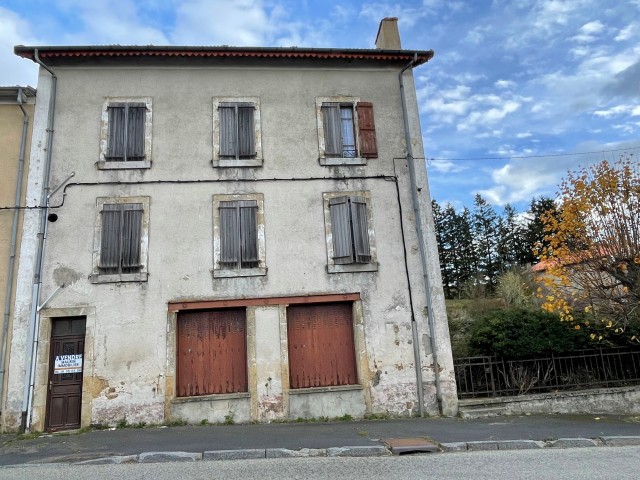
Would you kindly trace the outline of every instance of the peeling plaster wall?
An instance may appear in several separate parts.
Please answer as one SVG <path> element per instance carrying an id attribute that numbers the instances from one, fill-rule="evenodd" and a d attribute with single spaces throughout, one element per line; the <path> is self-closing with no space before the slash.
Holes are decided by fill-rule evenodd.
<path id="1" fill-rule="evenodd" d="M 89 390 L 92 394 L 90 422 L 114 423 L 120 420 L 155 422 L 171 419 L 222 421 L 232 410 L 235 421 L 265 421 L 302 416 L 361 416 L 368 413 L 410 414 L 418 410 L 411 329 L 411 311 L 395 182 L 382 179 L 349 179 L 336 177 L 394 175 L 394 159 L 406 155 L 396 68 L 375 68 L 333 63 L 317 68 L 305 63 L 279 66 L 253 60 L 252 64 L 214 68 L 194 62 L 181 68 L 144 66 L 79 67 L 53 66 L 59 78 L 51 185 L 56 185 L 75 170 L 73 182 L 168 181 L 162 184 L 69 186 L 57 223 L 50 223 L 41 297 L 46 299 L 65 278 L 74 280 L 51 300 L 49 308 L 67 308 L 88 305 L 95 309 L 95 326 L 91 330 L 94 358 Z M 167 302 L 321 294 L 360 293 L 362 301 L 354 303 L 354 331 L 361 388 L 351 391 L 289 394 L 286 342 L 286 306 L 248 308 L 249 398 L 209 399 L 193 402 L 174 401 L 175 369 L 175 314 L 167 314 Z M 148 282 L 90 283 L 98 197 L 149 196 Z M 267 276 L 228 278 L 213 278 L 212 195 L 263 194 Z M 319 96 L 355 96 L 373 103 L 380 158 L 368 160 L 368 166 L 320 166 L 315 99 Z M 323 201 L 323 192 L 369 191 L 371 195 L 372 225 L 376 241 L 378 271 L 328 274 Z M 153 99 L 153 165 L 145 170 L 99 170 L 101 112 L 105 97 L 143 97 Z M 212 97 L 259 97 L 264 165 L 259 168 L 212 168 Z M 416 160 L 421 202 L 425 217 L 440 369 L 445 385 L 447 414 L 453 414 L 457 404 L 446 317 L 423 160 Z M 428 334 L 422 279 L 405 160 L 396 160 L 414 311 L 421 340 Z M 434 370 L 426 341 L 420 347 L 428 412 L 438 412 L 433 394 Z M 416 100 L 411 81 L 407 83 L 416 156 L 422 152 Z M 244 182 L 244 179 L 334 177 L 309 181 Z M 14 339 L 26 337 L 26 322 L 21 320 L 14 329 Z M 24 366 L 24 344 L 15 340 L 18 363 Z M 20 395 L 14 394 L 10 414 L 19 417 Z M 22 380 L 16 366 L 12 379 L 15 393 Z M 30 185 L 37 186 L 37 167 L 30 176 Z M 32 161 L 37 166 L 39 149 L 33 148 Z M 46 93 L 39 90 L 40 104 L 47 104 Z M 197 183 L 178 184 L 178 180 L 201 180 Z M 234 182 L 202 183 L 227 178 Z M 51 203 L 61 202 L 60 194 Z"/>

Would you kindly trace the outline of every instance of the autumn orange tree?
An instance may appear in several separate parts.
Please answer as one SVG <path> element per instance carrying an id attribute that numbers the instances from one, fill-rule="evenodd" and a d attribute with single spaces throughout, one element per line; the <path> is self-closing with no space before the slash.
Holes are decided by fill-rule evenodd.
<path id="1" fill-rule="evenodd" d="M 544 310 L 558 313 L 562 320 L 574 323 L 576 329 L 589 327 L 592 339 L 601 340 L 611 333 L 625 335 L 628 340 L 640 343 L 640 245 L 640 164 L 631 154 L 612 162 L 606 161 L 570 172 L 560 185 L 559 196 L 560 207 L 556 213 L 543 216 L 546 245 L 539 252 L 545 271 L 539 280 L 543 283 L 537 290 Z"/>

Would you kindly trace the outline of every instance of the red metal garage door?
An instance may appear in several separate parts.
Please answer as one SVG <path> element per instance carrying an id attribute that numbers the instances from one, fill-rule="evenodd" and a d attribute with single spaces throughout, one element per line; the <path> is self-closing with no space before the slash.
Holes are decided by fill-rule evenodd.
<path id="1" fill-rule="evenodd" d="M 352 303 L 327 303 L 312 305 L 294 305 L 287 308 L 290 381 L 290 388 L 302 388 L 357 384 L 352 315 Z"/>
<path id="2" fill-rule="evenodd" d="M 179 397 L 242 392 L 247 392 L 246 317 L 246 309 L 215 310 L 178 313 L 177 393 Z"/>

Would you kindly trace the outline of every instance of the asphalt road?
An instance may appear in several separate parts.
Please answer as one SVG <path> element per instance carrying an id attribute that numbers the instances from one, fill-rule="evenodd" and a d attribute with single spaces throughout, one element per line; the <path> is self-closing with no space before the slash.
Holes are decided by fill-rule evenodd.
<path id="1" fill-rule="evenodd" d="M 0 479 L 23 480 L 76 480 L 149 479 L 158 480 L 173 479 L 206 480 L 219 479 L 252 479 L 269 480 L 296 479 L 373 479 L 396 480 L 421 479 L 508 479 L 512 480 L 545 479 L 563 480 L 570 479 L 637 479 L 640 469 L 640 447 L 611 447 L 607 448 L 576 448 L 570 449 L 473 452 L 416 455 L 395 457 L 344 458 L 301 458 L 225 461 L 203 461 L 191 463 L 169 463 L 83 466 L 77 465 L 35 465 L 0 468 Z"/>
<path id="2" fill-rule="evenodd" d="M 549 415 L 540 416 L 502 417 L 472 420 L 453 418 L 405 419 L 370 421 L 244 425 L 194 426 L 138 429 L 132 428 L 110 431 L 96 431 L 80 434 L 42 436 L 38 438 L 18 440 L 12 435 L 1 435 L 0 465 L 31 463 L 68 462 L 118 455 L 128 455 L 154 451 L 177 451 L 200 452 L 214 450 L 264 448 L 320 448 L 362 445 L 382 445 L 383 439 L 394 438 L 427 437 L 438 442 L 460 442 L 488 440 L 546 440 L 562 438 L 594 438 L 602 436 L 640 436 L 640 419 L 636 417 L 579 415 Z"/>

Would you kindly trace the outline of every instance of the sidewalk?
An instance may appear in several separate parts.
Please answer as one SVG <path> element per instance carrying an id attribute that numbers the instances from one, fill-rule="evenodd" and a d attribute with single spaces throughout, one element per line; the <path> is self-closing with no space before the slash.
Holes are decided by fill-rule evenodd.
<path id="1" fill-rule="evenodd" d="M 268 424 L 130 428 L 65 434 L 45 435 L 32 439 L 19 439 L 14 435 L 1 435 L 0 465 L 59 462 L 72 463 L 94 459 L 111 458 L 112 464 L 121 461 L 151 461 L 247 458 L 300 455 L 356 456 L 389 454 L 384 440 L 399 438 L 428 438 L 446 451 L 462 450 L 593 446 L 614 445 L 640 445 L 640 417 L 552 415 L 548 416 L 512 416 L 467 420 L 451 418 L 372 420 L 319 423 L 284 423 Z M 341 450 L 328 450 L 336 447 L 369 447 Z M 300 449 L 319 449 L 296 454 Z M 214 454 L 220 451 L 233 451 L 226 454 Z M 141 454 L 155 451 L 157 455 Z M 175 452 L 190 452 L 187 456 Z"/>

